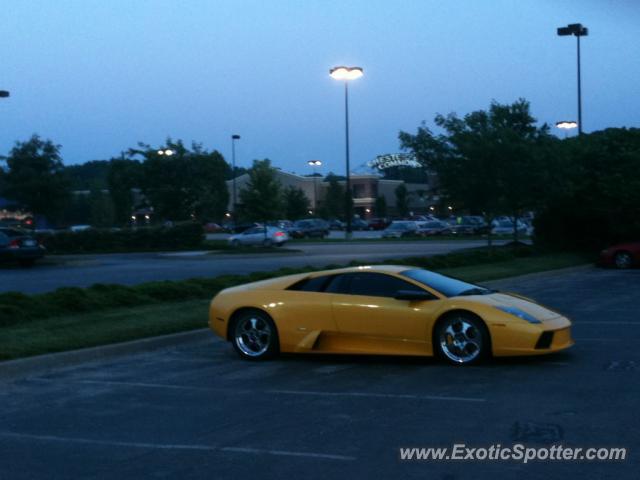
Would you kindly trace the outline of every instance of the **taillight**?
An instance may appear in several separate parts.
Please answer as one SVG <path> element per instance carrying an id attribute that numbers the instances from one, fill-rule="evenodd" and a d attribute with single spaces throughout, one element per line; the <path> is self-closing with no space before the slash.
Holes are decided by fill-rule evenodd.
<path id="1" fill-rule="evenodd" d="M 277 237 L 281 237 L 285 236 L 285 233 L 280 231 L 279 231 L 275 233 L 276 238 Z"/>
<path id="2" fill-rule="evenodd" d="M 19 239 L 14 239 L 12 240 L 11 240 L 7 248 L 16 249 L 20 248 L 20 243 Z"/>

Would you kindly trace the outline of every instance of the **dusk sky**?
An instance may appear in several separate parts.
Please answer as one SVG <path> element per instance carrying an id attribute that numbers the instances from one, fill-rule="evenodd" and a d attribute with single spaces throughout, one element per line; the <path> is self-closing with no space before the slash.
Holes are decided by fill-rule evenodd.
<path id="1" fill-rule="evenodd" d="M 487 108 L 492 99 L 507 103 L 523 97 L 531 101 L 534 116 L 542 123 L 576 119 L 576 37 L 557 37 L 555 28 L 579 21 L 589 28 L 589 36 L 583 39 L 583 120 L 585 132 L 611 127 L 640 127 L 640 0 L 484 0 L 397 1 L 233 0 L 54 0 L 3 0 L 0 42 L 0 89 L 10 90 L 12 97 L 0 100 L 0 154 L 6 154 L 17 140 L 27 140 L 34 132 L 61 145 L 65 164 L 110 158 L 142 141 L 159 147 L 166 137 L 201 142 L 206 149 L 217 149 L 230 161 L 230 134 L 241 134 L 237 150 L 238 165 L 249 166 L 254 158 L 269 158 L 283 170 L 308 173 L 307 159 L 323 160 L 322 171 L 344 172 L 344 101 L 342 85 L 327 75 L 333 65 L 355 65 L 363 67 L 365 76 L 350 83 L 352 170 L 380 154 L 399 152 L 398 131 L 414 131 L 424 119 L 431 126 L 436 113 L 465 112 Z"/>

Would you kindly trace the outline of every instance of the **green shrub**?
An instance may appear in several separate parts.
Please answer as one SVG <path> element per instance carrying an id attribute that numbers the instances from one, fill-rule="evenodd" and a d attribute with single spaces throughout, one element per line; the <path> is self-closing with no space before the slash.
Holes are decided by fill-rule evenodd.
<path id="1" fill-rule="evenodd" d="M 38 235 L 38 240 L 47 248 L 50 253 L 68 253 L 115 252 L 131 251 L 184 249 L 201 247 L 204 238 L 202 226 L 195 222 L 186 222 L 170 227 L 145 227 L 133 229 L 111 230 L 89 229 L 77 232 L 69 231 Z"/>

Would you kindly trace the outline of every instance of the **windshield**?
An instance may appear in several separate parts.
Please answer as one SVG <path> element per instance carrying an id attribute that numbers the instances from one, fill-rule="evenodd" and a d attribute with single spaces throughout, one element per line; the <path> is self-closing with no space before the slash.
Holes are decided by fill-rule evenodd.
<path id="1" fill-rule="evenodd" d="M 401 275 L 412 279 L 426 286 L 430 287 L 448 297 L 467 295 L 482 295 L 492 293 L 492 290 L 473 284 L 426 270 L 420 269 L 413 269 L 401 272 Z"/>

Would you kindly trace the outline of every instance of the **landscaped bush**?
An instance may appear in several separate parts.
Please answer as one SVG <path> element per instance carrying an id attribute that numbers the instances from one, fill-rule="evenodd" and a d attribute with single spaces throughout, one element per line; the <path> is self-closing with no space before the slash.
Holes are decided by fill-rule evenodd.
<path id="1" fill-rule="evenodd" d="M 170 250 L 196 248 L 201 246 L 204 238 L 203 226 L 195 222 L 186 222 L 170 227 L 145 227 L 132 229 L 112 230 L 90 229 L 77 232 L 62 232 L 38 235 L 38 239 L 47 249 L 51 253 L 68 253 L 118 252 L 160 250 Z"/>

